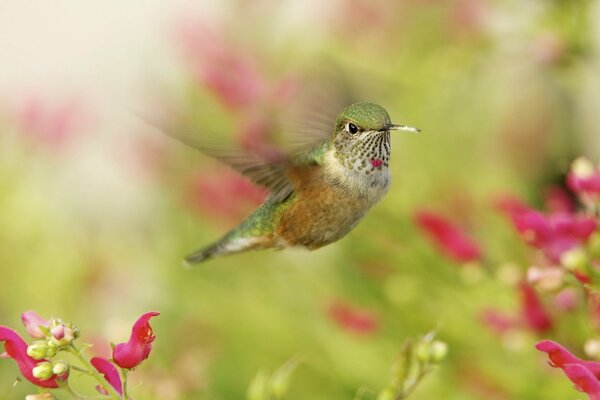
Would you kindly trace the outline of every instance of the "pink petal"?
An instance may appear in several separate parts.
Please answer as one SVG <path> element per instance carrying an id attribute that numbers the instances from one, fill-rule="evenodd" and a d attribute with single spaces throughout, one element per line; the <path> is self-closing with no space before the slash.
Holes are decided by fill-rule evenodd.
<path id="1" fill-rule="evenodd" d="M 570 213 L 575 210 L 575 205 L 573 200 L 565 190 L 558 186 L 551 186 L 546 189 L 544 196 L 545 204 L 545 208 L 548 212 L 553 213 L 559 212 Z"/>
<path id="2" fill-rule="evenodd" d="M 106 359 L 99 357 L 94 357 L 91 359 L 91 363 L 97 371 L 101 373 L 108 382 L 118 393 L 122 395 L 122 382 L 119 373 L 114 365 Z"/>
<path id="3" fill-rule="evenodd" d="M 159 315 L 159 312 L 149 312 L 141 316 L 134 325 L 128 342 L 116 345 L 113 351 L 113 360 L 119 367 L 132 369 L 137 366 L 148 357 L 152 347 L 151 345 L 155 338 L 151 327 L 148 321 L 153 317 Z"/>
<path id="4" fill-rule="evenodd" d="M 27 343 L 22 339 L 18 333 L 8 327 L 0 326 L 0 342 L 5 342 L 5 350 L 7 355 L 11 358 L 15 360 L 22 375 L 29 381 L 35 385 L 47 388 L 58 388 L 57 376 L 54 375 L 50 378 L 45 380 L 41 380 L 33 376 L 32 371 L 37 364 L 48 360 L 35 360 L 27 355 Z"/>
<path id="5" fill-rule="evenodd" d="M 39 327 L 50 328 L 50 321 L 47 320 L 38 315 L 35 311 L 28 311 L 21 314 L 21 318 L 22 322 L 26 329 L 29 335 L 34 338 L 40 339 L 45 337 L 44 332 Z"/>
<path id="6" fill-rule="evenodd" d="M 553 324 L 550 316 L 543 306 L 534 289 L 530 285 L 525 282 L 522 282 L 519 287 L 521 296 L 522 314 L 524 321 L 528 326 L 532 330 L 539 333 L 543 333 L 551 329 Z"/>
<path id="7" fill-rule="evenodd" d="M 550 340 L 543 340 L 535 345 L 537 350 L 547 353 L 549 358 L 549 364 L 553 367 L 564 369 L 567 364 L 577 364 L 583 366 L 595 376 L 600 378 L 600 363 L 598 362 L 581 360 L 575 356 L 562 346 L 555 342 Z"/>
<path id="8" fill-rule="evenodd" d="M 479 260 L 481 257 L 481 252 L 479 246 L 470 238 L 444 217 L 436 213 L 421 211 L 416 214 L 416 221 L 419 226 L 439 249 L 443 253 L 456 262 L 467 262 Z"/>
<path id="9" fill-rule="evenodd" d="M 493 332 L 499 334 L 503 334 L 515 327 L 515 323 L 514 318 L 510 317 L 505 314 L 495 310 L 489 309 L 483 311 L 480 315 L 480 319 L 483 324 L 489 329 Z"/>
<path id="10" fill-rule="evenodd" d="M 600 383 L 596 377 L 585 367 L 579 364 L 568 364 L 564 366 L 563 370 L 567 376 L 575 385 L 577 389 L 588 394 L 590 400 L 600 400 Z"/>

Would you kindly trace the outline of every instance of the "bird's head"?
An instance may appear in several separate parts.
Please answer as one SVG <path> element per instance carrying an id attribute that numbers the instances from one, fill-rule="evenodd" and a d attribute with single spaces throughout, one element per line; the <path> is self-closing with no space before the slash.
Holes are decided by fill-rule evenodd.
<path id="1" fill-rule="evenodd" d="M 404 125 L 398 125 L 391 123 L 389 115 L 383 107 L 373 103 L 356 103 L 347 107 L 339 113 L 331 140 L 335 148 L 338 157 L 354 161 L 363 159 L 376 160 L 374 165 L 385 164 L 389 161 L 390 149 L 389 137 L 390 131 L 400 131 L 419 132 L 419 129 Z"/>

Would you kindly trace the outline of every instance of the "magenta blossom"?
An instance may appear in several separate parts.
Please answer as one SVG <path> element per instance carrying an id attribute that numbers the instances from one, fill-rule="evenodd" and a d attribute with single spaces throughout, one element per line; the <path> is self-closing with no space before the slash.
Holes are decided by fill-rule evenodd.
<path id="1" fill-rule="evenodd" d="M 521 312 L 523 323 L 532 330 L 538 333 L 543 333 L 551 329 L 553 324 L 550 316 L 544 307 L 536 292 L 530 285 L 525 282 L 522 282 L 519 287 L 521 299 L 521 305 L 522 309 Z"/>
<path id="2" fill-rule="evenodd" d="M 600 362 L 582 360 L 575 356 L 556 342 L 548 340 L 544 340 L 535 345 L 537 350 L 547 353 L 549 358 L 549 364 L 553 367 L 562 369 L 567 376 L 575 385 L 577 389 L 588 394 L 590 400 L 600 400 Z"/>
<path id="3" fill-rule="evenodd" d="M 116 345 L 113 351 L 113 360 L 119 367 L 130 369 L 137 366 L 148 357 L 152 347 L 152 343 L 155 339 L 151 326 L 149 324 L 149 320 L 153 317 L 161 314 L 157 312 L 149 312 L 144 314 L 137 320 L 133 326 L 129 341 L 125 343 L 121 343 Z"/>
<path id="4" fill-rule="evenodd" d="M 50 328 L 50 321 L 47 320 L 41 317 L 34 311 L 28 311 L 21 314 L 21 318 L 22 322 L 26 329 L 28 334 L 33 338 L 41 339 L 45 337 L 45 334 L 41 328 Z"/>
<path id="5" fill-rule="evenodd" d="M 442 252 L 456 262 L 466 262 L 481 260 L 481 252 L 479 246 L 470 238 L 457 227 L 444 217 L 432 212 L 422 211 L 417 213 L 416 217 L 416 221 L 419 226 Z"/>
<path id="6" fill-rule="evenodd" d="M 46 388 L 57 388 L 59 385 L 57 376 L 53 375 L 48 379 L 44 379 L 44 380 L 34 377 L 32 371 L 38 364 L 48 361 L 43 359 L 39 360 L 35 360 L 27 354 L 27 343 L 22 339 L 18 333 L 8 327 L 0 326 L 0 342 L 5 342 L 5 349 L 7 356 L 15 360 L 22 375 L 29 381 L 35 385 Z"/>
<path id="7" fill-rule="evenodd" d="M 91 363 L 97 371 L 101 373 L 110 385 L 122 396 L 122 382 L 119 374 L 115 366 L 110 362 L 106 359 L 101 357 L 95 357 L 91 359 Z M 98 386 L 97 389 L 100 393 L 107 394 L 104 389 L 100 386 Z"/>
<path id="8" fill-rule="evenodd" d="M 559 263 L 563 253 L 586 243 L 589 238 L 595 230 L 597 226 L 595 218 L 578 216 L 574 214 L 561 212 L 548 215 L 542 213 L 531 209 L 527 209 L 513 214 L 512 218 L 515 227 L 529 245 L 541 249 L 551 262 Z"/>

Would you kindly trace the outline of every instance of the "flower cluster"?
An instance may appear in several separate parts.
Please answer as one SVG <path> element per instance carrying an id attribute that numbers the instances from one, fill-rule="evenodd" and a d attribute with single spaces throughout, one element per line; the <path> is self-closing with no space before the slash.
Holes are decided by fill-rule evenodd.
<path id="1" fill-rule="evenodd" d="M 566 180 L 567 187 L 580 199 L 584 207 L 579 212 L 567 192 L 554 187 L 546 193 L 546 211 L 534 210 L 517 199 L 506 197 L 498 202 L 499 209 L 508 216 L 514 227 L 527 245 L 537 250 L 533 265 L 529 267 L 525 277 L 520 279 L 519 290 L 522 299 L 521 326 L 537 334 L 547 334 L 556 327 L 561 312 L 571 312 L 586 301 L 583 311 L 587 313 L 592 323 L 598 319 L 600 302 L 597 291 L 600 280 L 600 237 L 598 215 L 600 203 L 600 168 L 595 168 L 588 160 L 581 158 L 573 163 Z M 580 360 L 555 341 L 544 340 L 535 345 L 537 349 L 548 354 L 550 366 L 562 369 L 578 390 L 586 393 L 593 400 L 600 400 L 600 362 Z M 496 312 L 486 312 L 484 316 L 484 323 L 501 333 L 515 327 L 515 319 Z M 588 340 L 588 355 L 597 357 L 600 353 L 594 349 L 598 341 Z M 553 300 L 552 313 L 539 294 L 545 294 Z"/>
<path id="2" fill-rule="evenodd" d="M 4 326 L 0 326 L 0 342 L 4 342 L 5 352 L 0 356 L 15 360 L 23 377 L 38 387 L 46 389 L 62 389 L 68 391 L 74 398 L 82 398 L 69 387 L 69 379 L 72 372 L 80 372 L 93 376 L 98 382 L 96 389 L 101 393 L 114 399 L 127 399 L 126 387 L 127 371 L 136 367 L 149 356 L 155 337 L 149 323 L 149 319 L 160 314 L 153 311 L 142 315 L 133 326 L 130 338 L 127 342 L 118 344 L 113 348 L 112 360 L 96 357 L 89 360 L 83 354 L 81 348 L 75 344 L 80 335 L 79 329 L 72 324 L 57 318 L 46 320 L 33 311 L 29 311 L 22 314 L 21 318 L 28 334 L 35 340 L 29 346 L 16 331 Z M 73 365 L 57 356 L 62 352 L 71 353 L 80 361 L 81 365 Z M 121 367 L 121 375 L 118 371 L 117 367 Z"/>

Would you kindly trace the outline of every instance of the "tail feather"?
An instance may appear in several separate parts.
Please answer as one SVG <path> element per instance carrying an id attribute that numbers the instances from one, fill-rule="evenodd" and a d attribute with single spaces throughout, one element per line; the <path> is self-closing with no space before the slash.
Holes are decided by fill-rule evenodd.
<path id="1" fill-rule="evenodd" d="M 184 260 L 184 266 L 190 267 L 193 265 L 206 261 L 215 257 L 237 253 L 253 249 L 264 248 L 269 247 L 265 238 L 257 237 L 231 239 L 226 236 L 226 237 L 210 245 L 200 249 L 187 256 Z"/>

